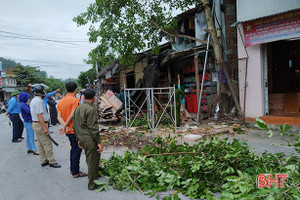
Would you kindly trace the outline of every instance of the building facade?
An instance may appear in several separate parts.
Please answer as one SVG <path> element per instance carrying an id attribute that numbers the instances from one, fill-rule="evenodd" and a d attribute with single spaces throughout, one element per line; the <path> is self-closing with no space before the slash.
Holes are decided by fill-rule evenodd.
<path id="1" fill-rule="evenodd" d="M 5 100 L 9 100 L 11 97 L 11 95 L 10 95 L 13 90 L 17 89 L 17 82 L 15 78 L 11 76 L 7 76 L 5 70 L 3 69 L 1 61 L 0 62 L 0 100 L 1 102 Z"/>
<path id="2" fill-rule="evenodd" d="M 245 117 L 250 119 L 260 117 L 272 124 L 281 124 L 286 122 L 292 125 L 300 125 L 300 26 L 300 0 L 289 0 L 285 1 L 277 0 L 254 0 L 250 1 L 246 0 L 237 0 L 237 23 L 234 24 L 237 28 L 238 63 L 239 67 L 239 90 L 240 104 L 245 113 Z"/>

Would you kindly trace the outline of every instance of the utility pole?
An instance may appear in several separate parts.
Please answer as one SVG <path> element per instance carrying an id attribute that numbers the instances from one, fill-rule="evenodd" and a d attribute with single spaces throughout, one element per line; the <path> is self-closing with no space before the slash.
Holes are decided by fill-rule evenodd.
<path id="1" fill-rule="evenodd" d="M 99 72 L 97 62 L 97 60 L 95 64 L 96 69 L 96 73 L 97 87 L 97 92 L 99 96 L 100 94 L 100 89 L 101 85 L 100 84 L 100 80 L 98 76 Z"/>

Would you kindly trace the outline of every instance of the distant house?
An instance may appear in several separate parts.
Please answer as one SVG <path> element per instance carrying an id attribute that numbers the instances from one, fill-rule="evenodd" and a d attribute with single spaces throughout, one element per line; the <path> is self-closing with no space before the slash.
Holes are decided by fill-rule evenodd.
<path id="1" fill-rule="evenodd" d="M 9 100 L 11 96 L 11 92 L 16 89 L 24 89 L 22 88 L 18 88 L 17 86 L 17 82 L 15 76 L 12 71 L 14 70 L 12 68 L 6 69 L 7 68 L 3 69 L 2 68 L 1 75 L 1 79 L 0 96 L 0 101 Z"/>

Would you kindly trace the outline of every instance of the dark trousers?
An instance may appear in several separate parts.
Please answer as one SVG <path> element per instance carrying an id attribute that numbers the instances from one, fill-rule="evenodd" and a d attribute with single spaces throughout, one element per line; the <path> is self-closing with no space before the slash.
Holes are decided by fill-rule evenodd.
<path id="1" fill-rule="evenodd" d="M 82 150 L 78 145 L 78 141 L 76 139 L 75 134 L 66 134 L 66 135 L 69 139 L 71 147 L 70 154 L 70 170 L 72 173 L 72 175 L 75 175 L 79 173 L 80 158 Z"/>
<path id="2" fill-rule="evenodd" d="M 21 119 L 20 118 L 19 114 L 11 114 L 9 115 L 11 122 L 12 120 L 13 126 L 13 132 L 12 141 L 15 141 L 22 137 L 23 129 L 24 129 L 24 125 Z"/>

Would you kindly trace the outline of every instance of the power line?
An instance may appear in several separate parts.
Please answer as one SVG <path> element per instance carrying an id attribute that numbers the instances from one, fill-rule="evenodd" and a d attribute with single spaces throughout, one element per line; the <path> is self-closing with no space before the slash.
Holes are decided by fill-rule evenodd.
<path id="1" fill-rule="evenodd" d="M 65 63 L 51 62 L 47 62 L 39 60 L 33 60 L 21 59 L 9 58 L 7 59 L 15 60 L 17 62 L 23 62 L 30 63 L 34 63 L 34 65 L 42 64 L 43 65 L 66 65 L 79 66 L 83 66 L 88 65 L 90 64 L 82 63 Z"/>
<path id="2" fill-rule="evenodd" d="M 24 36 L 14 36 L 4 35 L 0 35 L 0 37 L 12 38 L 19 39 L 24 39 L 28 40 L 41 41 L 51 42 L 63 44 L 79 47 L 83 48 L 87 48 L 90 49 L 90 47 L 83 45 L 75 44 L 68 42 L 64 41 L 54 40 L 43 38 L 39 38 Z M 2 31 L 0 30 L 0 32 L 4 32 Z"/>
<path id="3" fill-rule="evenodd" d="M 8 31 L 0 30 L 0 32 L 2 32 L 15 35 L 23 36 L 27 37 L 40 38 L 44 38 L 44 37 L 36 35 L 30 35 L 18 33 Z M 67 38 L 59 38 L 51 37 L 47 36 L 47 38 L 53 38 L 57 40 L 59 40 L 63 42 L 89 42 L 89 40 L 73 39 L 70 41 L 65 41 L 63 40 Z"/>

